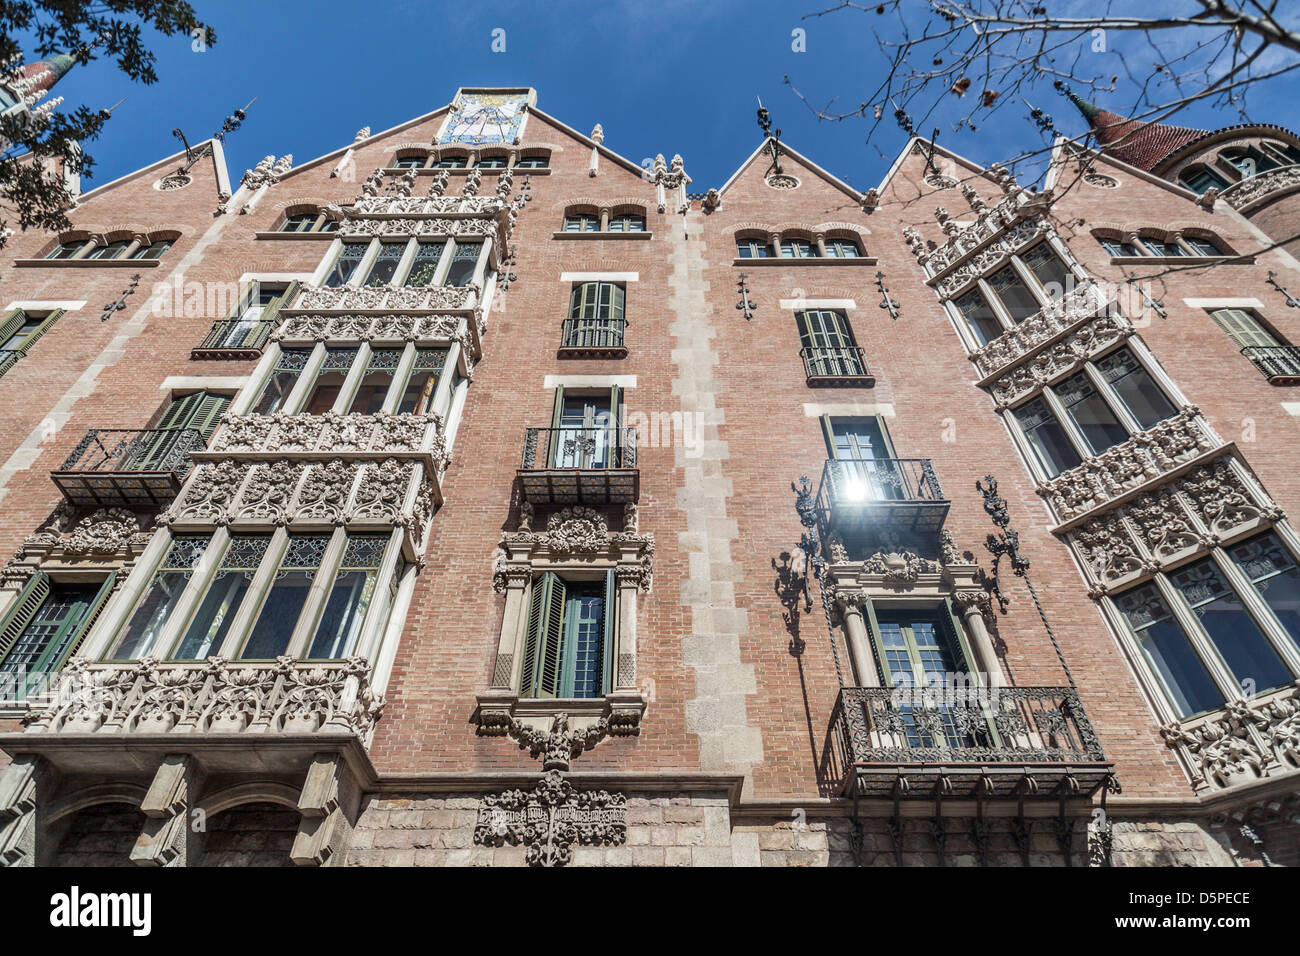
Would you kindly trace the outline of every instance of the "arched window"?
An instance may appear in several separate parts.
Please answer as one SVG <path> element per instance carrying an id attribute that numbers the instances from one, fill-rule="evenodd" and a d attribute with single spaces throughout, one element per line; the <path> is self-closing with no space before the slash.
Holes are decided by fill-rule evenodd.
<path id="1" fill-rule="evenodd" d="M 644 215 L 629 212 L 611 216 L 609 220 L 608 231 L 613 232 L 646 232 L 646 221 Z"/>
<path id="2" fill-rule="evenodd" d="M 515 169 L 545 169 L 549 167 L 549 153 L 534 153 L 523 156 L 516 161 Z"/>
<path id="3" fill-rule="evenodd" d="M 851 238 L 833 237 L 825 240 L 826 256 L 833 258 L 857 258 L 862 256 L 861 248 L 857 242 Z"/>
<path id="4" fill-rule="evenodd" d="M 763 238 L 755 236 L 737 237 L 737 258 L 775 258 L 775 253 L 771 245 Z"/>

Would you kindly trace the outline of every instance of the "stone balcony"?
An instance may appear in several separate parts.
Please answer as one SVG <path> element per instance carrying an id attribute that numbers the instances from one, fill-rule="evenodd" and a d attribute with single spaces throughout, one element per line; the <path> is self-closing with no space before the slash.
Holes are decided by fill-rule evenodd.
<path id="1" fill-rule="evenodd" d="M 1058 341 L 1092 320 L 1109 312 L 1111 299 L 1095 281 L 1082 282 L 1061 298 L 970 354 L 969 358 L 975 365 L 982 380 L 992 379 L 1041 350 Z M 1125 322 L 1120 316 L 1112 316 Z"/>
<path id="2" fill-rule="evenodd" d="M 412 313 L 473 312 L 479 304 L 481 291 L 475 283 L 464 287 L 406 286 L 324 287 L 304 284 L 291 308 L 280 310 L 285 315 L 312 311 L 319 312 L 395 312 Z"/>
<path id="3" fill-rule="evenodd" d="M 511 204 L 499 195 L 467 196 L 421 196 L 377 195 L 362 197 L 348 210 L 349 216 L 380 217 L 465 217 L 494 218 L 507 213 Z"/>
<path id="4" fill-rule="evenodd" d="M 191 455 L 196 461 L 226 459 L 266 459 L 289 455 L 296 458 L 347 457 L 373 457 L 377 454 L 420 455 L 433 470 L 440 472 L 447 462 L 441 415 L 330 413 L 320 414 L 296 413 L 225 415 L 208 450 Z"/>
<path id="5" fill-rule="evenodd" d="M 272 661 L 161 661 L 94 662 L 74 657 L 62 670 L 48 705 L 34 706 L 26 721 L 28 734 L 122 734 L 194 736 L 199 735 L 346 734 L 367 740 L 382 710 L 383 701 L 370 687 L 368 662 L 360 657 L 337 661 L 302 661 L 285 657 Z"/>
<path id="6" fill-rule="evenodd" d="M 1222 191 L 1220 197 L 1235 209 L 1244 212 L 1283 193 L 1300 189 L 1300 165 L 1290 165 L 1267 171 L 1233 184 Z"/>
<path id="7" fill-rule="evenodd" d="M 1225 443 L 1210 431 L 1195 406 L 1188 406 L 1169 418 L 1042 484 L 1037 490 L 1049 503 L 1065 529 L 1084 520 L 1097 511 L 1109 508 L 1128 498 L 1133 497 L 1211 457 L 1222 453 Z"/>

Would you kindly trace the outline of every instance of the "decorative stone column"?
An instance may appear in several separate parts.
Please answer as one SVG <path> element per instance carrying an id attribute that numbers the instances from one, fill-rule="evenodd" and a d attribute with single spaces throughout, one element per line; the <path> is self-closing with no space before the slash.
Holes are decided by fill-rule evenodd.
<path id="1" fill-rule="evenodd" d="M 978 667 L 986 677 L 987 685 L 991 687 L 1001 687 L 1005 684 L 992 640 L 987 628 L 985 615 L 992 608 L 989 593 L 983 590 L 956 591 L 952 598 L 962 614 Z"/>
<path id="2" fill-rule="evenodd" d="M 874 688 L 881 686 L 870 643 L 870 637 L 864 616 L 863 604 L 868 598 L 863 591 L 840 591 L 835 596 L 845 627 L 846 637 L 857 686 Z"/>

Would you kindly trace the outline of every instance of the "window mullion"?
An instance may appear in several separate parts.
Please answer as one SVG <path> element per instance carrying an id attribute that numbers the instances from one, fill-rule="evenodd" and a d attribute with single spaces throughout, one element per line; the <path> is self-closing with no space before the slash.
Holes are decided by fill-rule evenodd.
<path id="1" fill-rule="evenodd" d="M 258 364 L 245 383 L 235 395 L 228 410 L 232 416 L 246 414 L 260 395 L 280 358 L 281 348 L 279 341 L 271 341 L 267 345 Z"/>
<path id="2" fill-rule="evenodd" d="M 417 351 L 414 342 L 407 342 L 404 347 L 402 356 L 394 373 L 393 378 L 381 409 L 382 413 L 394 414 L 411 377 Z"/>
<path id="3" fill-rule="evenodd" d="M 977 285 L 986 302 L 994 312 L 995 317 L 1006 332 L 1016 328 L 1017 324 L 1008 312 L 999 295 L 994 291 L 984 277 L 977 279 Z"/>
<path id="4" fill-rule="evenodd" d="M 107 653 L 132 610 L 152 581 L 157 568 L 169 552 L 173 538 L 170 530 L 163 528 L 154 533 L 145 549 L 120 585 L 116 594 L 111 596 L 108 604 L 84 640 L 81 656 L 91 660 L 98 660 Z"/>
<path id="5" fill-rule="evenodd" d="M 396 593 L 381 601 L 372 595 L 353 653 L 370 661 L 374 660 L 386 628 L 392 617 Z M 400 582 L 396 577 L 402 554 L 404 530 L 396 527 L 392 529 L 377 575 L 375 589 L 389 588 L 391 583 L 395 591 Z M 376 608 L 383 608 L 382 614 Z"/>
<path id="6" fill-rule="evenodd" d="M 359 346 L 354 357 L 353 363 L 341 387 L 332 409 L 335 414 L 345 414 L 350 406 L 361 381 L 365 376 L 373 350 L 368 342 L 362 341 Z"/>
<path id="7" fill-rule="evenodd" d="M 1113 388 L 1092 362 L 1084 362 L 1083 369 L 1094 388 L 1131 436 L 1139 434 L 1144 430 L 1139 422 L 1133 416 L 1126 405 Z"/>
<path id="8" fill-rule="evenodd" d="M 429 284 L 432 287 L 441 287 L 444 283 L 451 266 L 456 242 L 453 238 L 447 238 L 443 244 L 443 249 L 433 276 Z"/>
<path id="9" fill-rule="evenodd" d="M 304 407 L 314 387 L 327 353 L 327 349 L 323 342 L 317 342 L 302 371 L 280 409 L 281 414 L 296 414 Z"/>
<path id="10" fill-rule="evenodd" d="M 395 287 L 403 286 L 413 262 L 418 246 L 418 240 L 413 235 L 408 241 L 405 249 L 395 268 L 394 274 L 389 284 Z"/>
<path id="11" fill-rule="evenodd" d="M 358 263 L 352 274 L 344 284 L 343 288 L 356 288 L 361 287 L 378 257 L 382 244 L 379 238 L 373 238 L 370 242 L 366 252 Z"/>
<path id="12" fill-rule="evenodd" d="M 1039 303 L 1040 309 L 1048 306 L 1052 300 L 1047 294 L 1037 276 L 1024 264 L 1019 255 L 1011 255 L 1010 262 L 1026 288 Z"/>

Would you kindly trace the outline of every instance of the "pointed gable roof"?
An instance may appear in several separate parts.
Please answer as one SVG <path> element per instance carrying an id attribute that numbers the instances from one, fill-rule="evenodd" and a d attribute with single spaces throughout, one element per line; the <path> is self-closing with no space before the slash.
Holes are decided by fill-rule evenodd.
<path id="1" fill-rule="evenodd" d="M 1065 93 L 1091 125 L 1099 147 L 1108 155 L 1144 171 L 1152 171 L 1161 161 L 1180 148 L 1209 134 L 1209 131 L 1160 123 L 1154 123 L 1123 117 L 1083 99 L 1072 92 Z"/>

